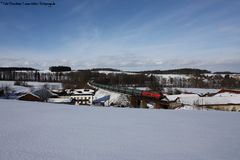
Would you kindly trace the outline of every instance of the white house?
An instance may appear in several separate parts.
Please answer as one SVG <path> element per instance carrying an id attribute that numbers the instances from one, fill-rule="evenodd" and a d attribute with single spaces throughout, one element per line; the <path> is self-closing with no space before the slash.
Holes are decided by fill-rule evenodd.
<path id="1" fill-rule="evenodd" d="M 90 89 L 77 89 L 73 91 L 70 95 L 71 99 L 74 100 L 76 105 L 91 105 L 93 101 L 94 90 Z"/>

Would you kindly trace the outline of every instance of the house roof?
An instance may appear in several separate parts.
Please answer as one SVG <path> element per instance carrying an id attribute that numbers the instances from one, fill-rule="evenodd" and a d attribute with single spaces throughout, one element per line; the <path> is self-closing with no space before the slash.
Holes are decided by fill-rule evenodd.
<path id="1" fill-rule="evenodd" d="M 218 93 L 213 96 L 214 97 L 236 97 L 240 98 L 240 94 L 227 92 L 222 92 L 224 93 Z"/>
<path id="2" fill-rule="evenodd" d="M 69 95 L 72 96 L 93 96 L 93 94 L 89 94 L 81 93 L 73 93 Z"/>
<path id="3" fill-rule="evenodd" d="M 38 96 L 43 100 L 47 99 L 55 95 L 56 97 L 56 94 L 54 94 L 47 89 L 43 88 L 39 89 L 38 89 L 33 92 L 34 94 Z"/>
<path id="4" fill-rule="evenodd" d="M 229 93 L 240 94 L 240 90 L 226 89 L 222 89 L 217 93 L 224 93 L 228 92 Z"/>
<path id="5" fill-rule="evenodd" d="M 203 97 L 199 98 L 199 100 L 197 102 L 198 105 L 216 105 L 231 104 L 240 104 L 240 97 L 222 97 L 218 96 L 220 97 L 214 96 L 216 97 Z"/>
<path id="6" fill-rule="evenodd" d="M 25 94 L 20 96 L 16 99 L 23 100 L 37 101 L 40 101 L 40 97 L 32 93 L 27 93 Z"/>
<path id="7" fill-rule="evenodd" d="M 171 101 L 176 101 L 177 99 L 186 98 L 197 98 L 200 96 L 197 94 L 180 94 L 176 95 L 165 95 L 168 100 Z"/>

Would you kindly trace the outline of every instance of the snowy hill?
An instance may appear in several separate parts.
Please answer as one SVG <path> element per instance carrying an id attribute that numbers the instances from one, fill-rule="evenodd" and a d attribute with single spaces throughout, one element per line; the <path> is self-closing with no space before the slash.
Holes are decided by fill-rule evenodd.
<path id="1" fill-rule="evenodd" d="M 119 108 L 83 107 L 79 107 L 68 105 L 60 105 L 44 103 L 25 102 L 10 100 L 0 100 L 0 160 L 24 160 L 29 159 L 40 160 L 44 159 L 59 160 L 124 160 L 157 160 L 161 159 L 168 160 L 195 160 L 199 159 L 210 160 L 239 160 L 240 156 L 239 148 L 240 146 L 240 127 L 239 123 L 240 119 L 239 113 L 229 112 L 211 111 L 207 112 L 201 111 L 146 110 L 141 109 Z"/>
<path id="2" fill-rule="evenodd" d="M 109 105 L 120 106 L 129 106 L 129 100 L 127 96 L 128 95 L 120 94 L 122 93 L 117 93 L 115 92 L 102 89 L 99 88 L 95 94 L 94 97 L 94 99 L 98 99 L 109 95 L 110 97 L 109 102 L 106 103 L 109 103 L 105 105 L 107 106 Z"/>
<path id="3" fill-rule="evenodd" d="M 30 86 L 28 87 L 20 86 L 13 84 L 16 82 L 14 81 L 0 81 L 0 88 L 3 88 L 7 86 L 11 88 L 11 90 L 12 90 L 16 93 L 23 93 L 30 92 L 32 90 L 41 88 L 46 85 L 49 89 L 61 89 L 63 88 L 62 83 L 48 82 L 40 82 L 26 81 L 26 84 Z"/>

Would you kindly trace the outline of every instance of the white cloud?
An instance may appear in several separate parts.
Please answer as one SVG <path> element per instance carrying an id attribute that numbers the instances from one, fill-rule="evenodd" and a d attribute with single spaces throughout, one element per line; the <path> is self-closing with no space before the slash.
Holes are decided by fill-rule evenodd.
<path id="1" fill-rule="evenodd" d="M 33 67 L 39 69 L 46 69 L 53 65 L 65 65 L 70 66 L 75 69 L 82 69 L 100 67 L 109 67 L 121 69 L 126 70 L 142 70 L 165 69 L 182 68 L 186 67 L 195 68 L 209 69 L 214 71 L 227 70 L 239 72 L 240 64 L 240 57 L 230 57 L 227 59 L 207 59 L 205 58 L 185 59 L 181 57 L 168 59 L 152 57 L 143 56 L 139 56 L 135 54 L 121 54 L 119 55 L 110 55 L 100 56 L 89 59 L 90 58 L 82 59 L 76 59 L 75 61 L 64 59 L 57 58 L 53 59 L 41 58 L 43 59 L 17 58 L 0 58 L 0 66 L 12 66 Z"/>

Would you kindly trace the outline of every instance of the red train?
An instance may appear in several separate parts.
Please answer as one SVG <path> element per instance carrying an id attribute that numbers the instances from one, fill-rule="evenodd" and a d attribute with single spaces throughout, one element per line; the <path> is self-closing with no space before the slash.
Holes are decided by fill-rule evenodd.
<path id="1" fill-rule="evenodd" d="M 142 97 L 154 98 L 155 99 L 160 99 L 164 98 L 163 94 L 161 93 L 157 93 L 145 91 L 142 91 L 141 94 Z"/>
<path id="2" fill-rule="evenodd" d="M 113 86 L 109 85 L 105 85 L 92 82 L 89 83 L 91 84 L 100 88 L 101 88 L 114 91 L 130 95 L 138 96 L 138 97 L 140 96 L 148 98 L 156 99 L 160 99 L 164 98 L 164 95 L 161 93 L 156 93 L 148 91 L 144 91 L 137 89 L 132 89 L 125 87 Z"/>

